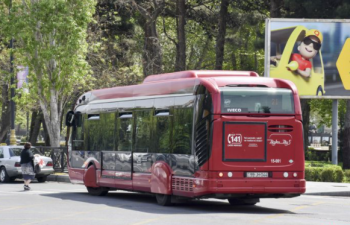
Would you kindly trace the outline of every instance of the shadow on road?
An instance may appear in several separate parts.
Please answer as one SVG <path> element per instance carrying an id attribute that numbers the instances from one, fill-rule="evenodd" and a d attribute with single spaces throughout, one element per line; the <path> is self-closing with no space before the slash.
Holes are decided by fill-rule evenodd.
<path id="1" fill-rule="evenodd" d="M 231 206 L 227 201 L 213 200 L 209 199 L 203 200 L 194 200 L 181 203 L 175 203 L 174 205 L 167 207 L 157 205 L 155 197 L 149 194 L 129 192 L 120 192 L 111 192 L 106 196 L 101 197 L 97 196 L 92 196 L 87 193 L 60 193 L 40 194 L 43 196 L 62 199 L 63 200 L 77 201 L 92 204 L 98 204 L 113 207 L 127 209 L 148 213 L 163 214 L 192 214 L 215 213 L 259 214 L 263 215 L 276 214 L 294 214 L 296 213 L 286 210 L 282 210 L 271 208 L 257 206 Z"/>

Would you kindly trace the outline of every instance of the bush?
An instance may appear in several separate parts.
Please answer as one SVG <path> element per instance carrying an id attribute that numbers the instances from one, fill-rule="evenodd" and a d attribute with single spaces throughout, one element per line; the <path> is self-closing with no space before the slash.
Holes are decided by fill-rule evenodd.
<path id="1" fill-rule="evenodd" d="M 346 182 L 350 182 L 350 170 L 345 170 L 344 172 L 345 180 Z"/>
<path id="2" fill-rule="evenodd" d="M 305 179 L 308 181 L 321 181 L 321 173 L 323 169 L 322 167 L 306 167 L 305 170 Z"/>
<path id="3" fill-rule="evenodd" d="M 305 170 L 305 179 L 308 181 L 314 181 L 333 182 L 342 182 L 344 177 L 344 172 L 343 172 L 341 167 L 339 166 L 331 165 L 327 165 L 323 167 L 306 167 Z"/>

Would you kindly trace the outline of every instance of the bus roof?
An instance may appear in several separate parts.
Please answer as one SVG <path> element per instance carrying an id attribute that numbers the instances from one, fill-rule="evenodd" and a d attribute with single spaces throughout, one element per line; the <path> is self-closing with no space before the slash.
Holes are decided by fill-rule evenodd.
<path id="1" fill-rule="evenodd" d="M 235 71 L 215 70 L 193 70 L 191 71 L 183 71 L 171 73 L 156 75 L 151 75 L 145 78 L 146 79 L 142 82 L 145 83 L 154 82 L 168 80 L 176 79 L 191 78 L 199 78 L 212 77 L 233 76 L 246 76 L 259 77 L 259 76 L 256 72 L 250 71 Z"/>
<path id="2" fill-rule="evenodd" d="M 250 71 L 225 71 L 203 70 L 196 71 L 185 71 L 156 75 L 151 75 L 146 78 L 142 84 L 126 86 L 121 86 L 110 88 L 94 90 L 86 93 L 78 98 L 77 105 L 89 104 L 87 103 L 98 100 L 116 99 L 136 97 L 149 96 L 180 94 L 195 94 L 198 86 L 201 85 L 205 86 L 210 93 L 219 92 L 218 87 L 229 86 L 252 86 L 259 85 L 269 87 L 287 88 L 292 90 L 295 94 L 298 91 L 293 83 L 285 80 L 260 77 L 257 73 Z"/>

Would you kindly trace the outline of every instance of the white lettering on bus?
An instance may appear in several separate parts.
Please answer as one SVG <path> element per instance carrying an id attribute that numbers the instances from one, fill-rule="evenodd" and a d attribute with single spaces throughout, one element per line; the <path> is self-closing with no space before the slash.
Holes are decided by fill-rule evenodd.
<path id="1" fill-rule="evenodd" d="M 242 112 L 242 109 L 240 108 L 228 108 L 227 111 L 230 112 Z"/>

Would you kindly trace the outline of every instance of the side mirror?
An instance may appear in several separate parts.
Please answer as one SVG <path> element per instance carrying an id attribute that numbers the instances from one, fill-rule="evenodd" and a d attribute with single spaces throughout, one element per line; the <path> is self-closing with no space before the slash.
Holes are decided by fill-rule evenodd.
<path id="1" fill-rule="evenodd" d="M 76 112 L 75 115 L 76 126 L 79 127 L 83 126 L 82 125 L 82 116 L 81 112 Z"/>
<path id="2" fill-rule="evenodd" d="M 67 111 L 66 118 L 66 126 L 69 127 L 73 126 L 74 122 L 74 111 L 69 111 L 68 113 Z"/>

